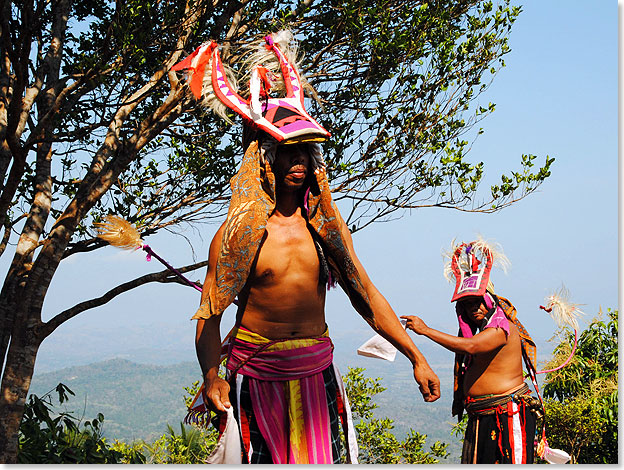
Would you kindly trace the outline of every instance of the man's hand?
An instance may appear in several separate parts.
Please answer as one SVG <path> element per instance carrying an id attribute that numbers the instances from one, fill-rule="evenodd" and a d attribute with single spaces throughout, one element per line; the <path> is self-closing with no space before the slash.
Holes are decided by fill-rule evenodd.
<path id="1" fill-rule="evenodd" d="M 219 413 L 224 412 L 231 406 L 229 398 L 230 385 L 224 379 L 217 377 L 210 381 L 206 380 L 204 387 L 204 394 L 203 398 L 206 405 L 211 411 Z"/>
<path id="2" fill-rule="evenodd" d="M 440 398 L 440 380 L 427 363 L 414 365 L 414 378 L 419 385 L 419 389 L 423 397 L 426 402 L 432 402 Z"/>
<path id="3" fill-rule="evenodd" d="M 401 316 L 401 318 L 407 320 L 406 324 L 406 328 L 411 330 L 420 335 L 425 334 L 425 332 L 428 328 L 426 324 L 425 324 L 423 320 L 416 316 Z"/>

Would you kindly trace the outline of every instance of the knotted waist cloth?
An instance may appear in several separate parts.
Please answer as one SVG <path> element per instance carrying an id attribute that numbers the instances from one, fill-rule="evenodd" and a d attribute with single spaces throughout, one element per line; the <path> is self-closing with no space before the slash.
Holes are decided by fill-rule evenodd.
<path id="1" fill-rule="evenodd" d="M 519 389 L 507 394 L 466 397 L 464 405 L 469 417 L 465 435 L 461 463 L 467 463 L 494 464 L 492 463 L 510 464 L 533 463 L 536 420 L 541 412 L 541 403 L 536 397 L 532 397 L 528 386 L 524 383 Z"/>

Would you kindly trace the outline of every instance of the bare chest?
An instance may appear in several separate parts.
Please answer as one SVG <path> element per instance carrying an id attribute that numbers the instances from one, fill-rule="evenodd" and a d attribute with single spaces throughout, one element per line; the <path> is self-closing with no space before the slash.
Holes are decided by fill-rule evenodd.
<path id="1" fill-rule="evenodd" d="M 252 275 L 252 280 L 257 284 L 284 282 L 295 280 L 312 281 L 318 281 L 319 269 L 318 256 L 312 236 L 308 229 L 304 220 L 300 220 L 295 223 L 286 223 L 276 222 L 269 219 L 267 226 L 266 237 L 261 247 L 255 269 Z"/>

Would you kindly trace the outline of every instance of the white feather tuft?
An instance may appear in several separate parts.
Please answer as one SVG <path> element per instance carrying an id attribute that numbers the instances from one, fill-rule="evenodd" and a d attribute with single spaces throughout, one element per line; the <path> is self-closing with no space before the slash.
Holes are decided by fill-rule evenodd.
<path id="1" fill-rule="evenodd" d="M 487 241 L 482 238 L 480 234 L 478 237 L 473 247 L 483 253 L 487 251 L 491 253 L 493 260 L 493 267 L 497 267 L 503 271 L 506 274 L 511 265 L 510 261 L 504 253 L 501 245 L 495 242 L 491 241 Z"/>
<path id="2" fill-rule="evenodd" d="M 460 244 L 456 244 L 456 239 L 454 238 L 451 242 L 451 246 L 449 250 L 443 250 L 442 253 L 443 258 L 445 261 L 444 263 L 443 274 L 446 280 L 450 283 L 455 281 L 455 276 L 452 270 L 452 258 L 455 251 Z"/>
<path id="3" fill-rule="evenodd" d="M 577 317 L 584 314 L 578 307 L 582 304 L 574 304 L 569 301 L 569 292 L 563 285 L 557 292 L 545 298 L 546 304 L 543 310 L 546 310 L 556 323 L 559 328 L 560 328 L 566 325 L 577 331 L 579 329 Z"/>
<path id="4" fill-rule="evenodd" d="M 96 229 L 97 237 L 107 242 L 111 245 L 124 249 L 137 249 L 143 246 L 144 243 L 140 236 L 140 234 L 133 224 L 118 216 L 112 215 L 107 215 L 102 222 L 98 222 L 93 224 Z"/>

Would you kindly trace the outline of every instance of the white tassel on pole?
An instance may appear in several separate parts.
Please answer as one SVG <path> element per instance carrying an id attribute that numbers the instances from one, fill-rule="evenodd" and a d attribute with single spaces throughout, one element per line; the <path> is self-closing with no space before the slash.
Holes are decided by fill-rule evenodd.
<path id="1" fill-rule="evenodd" d="M 545 299 L 546 305 L 542 307 L 553 319 L 559 328 L 567 325 L 577 332 L 579 328 L 577 316 L 585 314 L 578 308 L 580 304 L 574 304 L 569 301 L 569 292 L 563 285 L 560 289 Z"/>
<path id="2" fill-rule="evenodd" d="M 97 233 L 97 237 L 105 241 L 114 246 L 124 249 L 136 249 L 141 248 L 144 244 L 137 229 L 129 222 L 119 216 L 109 215 L 104 218 L 104 222 L 94 223 Z"/>

